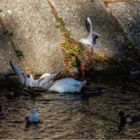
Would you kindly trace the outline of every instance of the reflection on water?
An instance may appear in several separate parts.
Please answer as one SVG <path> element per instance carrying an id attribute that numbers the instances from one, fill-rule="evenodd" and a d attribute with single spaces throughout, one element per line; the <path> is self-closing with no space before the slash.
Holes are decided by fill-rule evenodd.
<path id="1" fill-rule="evenodd" d="M 140 138 L 140 124 L 136 124 L 131 126 L 126 126 L 124 131 L 121 133 L 117 133 L 117 122 L 118 120 L 117 115 L 120 110 L 122 110 L 126 113 L 134 113 L 139 116 L 140 104 L 139 96 L 140 90 L 140 81 L 132 81 L 125 78 L 127 77 L 109 78 L 100 77 L 97 79 L 91 79 L 89 82 L 89 87 L 103 87 L 103 93 L 99 96 L 81 96 L 81 94 L 62 94 L 49 92 L 41 93 L 41 95 L 36 97 L 35 101 L 31 100 L 30 96 L 24 96 L 22 95 L 16 98 L 11 100 L 7 100 L 4 95 L 10 91 L 4 90 L 4 89 L 0 91 L 0 103 L 3 104 L 3 108 L 6 116 L 6 118 L 0 121 L 0 139 L 9 139 L 13 138 L 17 139 L 32 138 L 46 138 L 50 139 L 54 138 L 65 139 L 74 139 L 78 138 L 81 139 L 96 138 L 101 139 L 106 138 L 104 139 L 135 138 Z M 31 111 L 33 107 L 38 107 L 41 121 L 38 129 L 34 129 L 32 126 L 25 130 L 25 118 Z"/>

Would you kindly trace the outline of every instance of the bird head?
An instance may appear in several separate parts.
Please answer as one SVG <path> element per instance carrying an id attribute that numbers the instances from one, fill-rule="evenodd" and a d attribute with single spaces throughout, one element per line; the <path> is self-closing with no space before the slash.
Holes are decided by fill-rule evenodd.
<path id="1" fill-rule="evenodd" d="M 35 114 L 39 112 L 39 109 L 35 108 L 32 110 L 33 115 L 34 114 Z"/>

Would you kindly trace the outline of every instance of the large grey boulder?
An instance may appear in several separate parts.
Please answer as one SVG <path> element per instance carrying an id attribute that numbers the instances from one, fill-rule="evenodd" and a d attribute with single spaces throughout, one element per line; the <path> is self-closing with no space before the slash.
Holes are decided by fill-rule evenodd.
<path id="1" fill-rule="evenodd" d="M 129 40 L 130 40 L 134 47 L 138 49 L 139 51 L 140 49 L 140 0 L 131 0 L 124 2 L 112 3 L 108 4 L 108 8 L 109 10 L 115 17 L 118 21 L 119 23 L 122 27 L 125 34 Z"/>
<path id="2" fill-rule="evenodd" d="M 63 65 L 61 49 L 59 48 L 59 44 L 61 40 L 61 35 L 57 29 L 56 28 L 55 24 L 55 20 L 53 16 L 50 11 L 50 8 L 46 0 L 39 1 L 37 0 L 19 0 L 9 1 L 1 0 L 0 8 L 4 14 L 3 19 L 4 24 L 5 28 L 14 35 L 11 38 L 14 44 L 14 47 L 22 51 L 24 56 L 21 61 L 24 67 L 30 67 L 35 73 L 52 72 L 59 70 L 60 70 Z"/>
<path id="3" fill-rule="evenodd" d="M 52 10 L 47 0 L 40 0 L 42 1 L 34 0 L 15 0 L 11 1 L 7 0 L 1 0 L 0 7 L 1 18 L 2 18 L 4 29 L 6 31 L 11 35 L 8 39 L 7 43 L 12 41 L 12 46 L 8 49 L 18 49 L 23 52 L 23 56 L 19 59 L 21 67 L 30 67 L 34 73 L 38 73 L 51 72 L 58 71 L 63 68 L 63 54 L 59 43 L 63 40 L 63 35 L 59 29 L 56 25 L 56 20 L 52 12 Z M 117 30 L 112 21 L 112 15 L 108 11 L 102 0 L 51 0 L 52 5 L 64 22 L 65 26 L 70 32 L 72 38 L 78 41 L 82 38 L 87 37 L 88 33 L 85 27 L 85 21 L 88 16 L 92 19 L 94 31 L 100 34 L 100 38 L 98 40 L 101 47 L 100 49 L 95 49 L 95 53 L 102 56 L 106 58 L 113 58 L 117 59 L 125 56 L 124 49 L 125 40 L 123 34 Z M 119 8 L 119 2 L 116 7 L 114 3 L 108 5 L 109 9 L 116 15 L 117 20 L 121 21 L 122 26 L 126 29 L 128 27 L 129 37 L 127 37 L 138 45 L 139 45 L 139 25 L 131 33 L 127 22 L 130 26 L 128 18 L 126 18 L 123 10 L 128 7 L 130 7 L 129 11 L 135 15 L 134 18 L 130 19 L 131 23 L 139 21 L 137 18 L 140 12 L 138 8 L 135 9 L 139 3 L 139 1 L 134 0 L 135 4 L 131 3 L 122 3 L 122 12 Z M 2 65 L 4 66 L 5 55 L 2 51 L 1 47 L 1 56 Z M 13 55 L 9 56 L 13 59 L 14 52 L 13 50 Z"/>

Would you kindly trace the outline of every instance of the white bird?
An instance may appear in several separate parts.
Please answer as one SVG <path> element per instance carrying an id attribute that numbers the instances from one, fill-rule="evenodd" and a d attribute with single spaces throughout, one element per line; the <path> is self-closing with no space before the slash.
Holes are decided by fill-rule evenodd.
<path id="1" fill-rule="evenodd" d="M 51 87 L 49 85 L 51 84 L 53 80 L 57 77 L 60 72 L 52 74 L 49 73 L 46 73 L 41 76 L 38 80 L 38 86 L 43 88 L 43 87 L 47 89 L 47 87 Z"/>
<path id="2" fill-rule="evenodd" d="M 76 80 L 72 78 L 65 78 L 58 80 L 54 80 L 59 73 L 52 74 L 46 73 L 42 75 L 39 79 L 35 80 L 34 80 L 32 75 L 26 76 L 24 72 L 23 72 L 21 68 L 17 67 L 16 65 L 11 62 L 10 63 L 13 70 L 17 75 L 21 84 L 23 84 L 28 87 L 35 88 L 41 88 L 45 90 L 58 92 L 61 93 L 70 92 L 68 93 L 80 92 L 83 87 L 85 86 L 86 82 L 87 81 L 82 81 Z"/>
<path id="3" fill-rule="evenodd" d="M 51 84 L 52 80 L 56 78 L 56 76 L 60 73 L 51 74 L 47 73 L 43 74 L 40 78 L 35 80 L 32 75 L 33 74 L 27 75 L 26 75 L 22 69 L 14 64 L 10 61 L 10 64 L 13 70 L 18 77 L 20 83 L 26 86 L 26 87 L 35 88 L 39 88 L 48 89 L 50 86 L 50 82 Z"/>
<path id="4" fill-rule="evenodd" d="M 10 64 L 13 70 L 18 77 L 20 83 L 28 87 L 34 87 L 38 86 L 38 80 L 34 80 L 32 74 L 28 75 L 26 75 L 22 69 L 14 64 L 10 61 Z"/>
<path id="5" fill-rule="evenodd" d="M 10 64 L 13 70 L 18 77 L 18 78 L 21 83 L 21 84 L 25 84 L 26 75 L 25 74 L 22 69 L 14 64 L 10 61 Z"/>
<path id="6" fill-rule="evenodd" d="M 66 78 L 62 79 L 54 81 L 53 85 L 47 90 L 52 91 L 53 91 L 61 93 L 67 93 L 65 92 L 72 93 L 77 93 L 81 91 L 84 86 L 85 86 L 87 81 L 81 81 L 70 78 Z"/>
<path id="7" fill-rule="evenodd" d="M 86 20 L 86 25 L 87 29 L 89 32 L 89 34 L 87 38 L 82 38 L 79 42 L 85 45 L 88 45 L 92 47 L 99 48 L 100 47 L 96 40 L 97 40 L 100 35 L 96 32 L 93 32 L 93 28 L 91 20 L 88 16 Z"/>

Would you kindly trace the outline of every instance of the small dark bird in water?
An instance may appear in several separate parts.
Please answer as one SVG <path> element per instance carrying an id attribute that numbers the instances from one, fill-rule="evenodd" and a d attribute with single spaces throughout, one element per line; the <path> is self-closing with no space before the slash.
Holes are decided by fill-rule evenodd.
<path id="1" fill-rule="evenodd" d="M 135 123 L 140 122 L 140 116 L 136 115 L 131 114 L 133 115 L 129 114 L 130 115 L 124 115 L 126 114 L 122 111 L 121 110 L 118 114 L 119 118 L 120 118 L 118 128 L 118 132 L 122 131 L 124 128 L 126 124 L 131 125 Z"/>
<path id="2" fill-rule="evenodd" d="M 118 114 L 119 118 L 118 131 L 119 132 L 123 130 L 127 122 L 125 115 L 123 111 L 120 111 Z"/>
<path id="3" fill-rule="evenodd" d="M 34 124 L 34 127 L 37 128 L 38 128 L 39 118 L 38 109 L 33 109 L 32 111 L 32 115 L 25 118 L 26 120 L 26 126 L 24 127 L 28 128 L 30 126 L 28 125 Z"/>
<path id="4" fill-rule="evenodd" d="M 4 113 L 3 112 L 1 104 L 0 107 L 0 119 L 4 119 L 5 117 Z"/>

